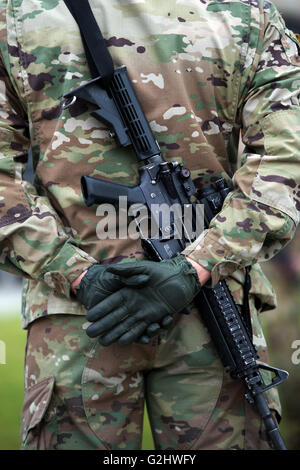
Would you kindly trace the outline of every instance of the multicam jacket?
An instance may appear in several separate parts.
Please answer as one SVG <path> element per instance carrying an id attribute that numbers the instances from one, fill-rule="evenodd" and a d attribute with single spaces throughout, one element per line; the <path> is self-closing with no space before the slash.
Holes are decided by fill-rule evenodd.
<path id="1" fill-rule="evenodd" d="M 261 310 L 275 306 L 272 289 L 263 275 L 258 262 L 272 257 L 291 240 L 299 220 L 300 200 L 300 67 L 299 46 L 295 37 L 286 27 L 274 5 L 269 0 L 109 0 L 89 0 L 116 67 L 125 64 L 145 112 L 166 159 L 182 162 L 190 169 L 197 188 L 222 176 L 234 187 L 221 212 L 185 253 L 212 272 L 212 282 L 228 276 L 233 285 L 243 283 L 243 267 L 252 264 L 252 293 L 261 300 Z M 84 174 L 127 185 L 138 184 L 138 166 L 133 150 L 119 148 L 103 123 L 91 116 L 89 106 L 82 102 L 62 110 L 63 95 L 91 78 L 78 27 L 62 0 L 9 0 L 0 2 L 1 93 L 0 98 L 0 267 L 25 277 L 23 320 L 24 327 L 35 318 L 52 313 L 84 314 L 85 310 L 70 294 L 70 282 L 94 262 L 110 263 L 143 257 L 140 241 L 131 239 L 99 240 L 95 229 L 100 219 L 94 207 L 86 208 L 80 191 L 80 177 Z M 31 147 L 36 178 L 33 185 L 22 178 Z M 240 134 L 245 146 L 242 158 L 237 158 Z"/>

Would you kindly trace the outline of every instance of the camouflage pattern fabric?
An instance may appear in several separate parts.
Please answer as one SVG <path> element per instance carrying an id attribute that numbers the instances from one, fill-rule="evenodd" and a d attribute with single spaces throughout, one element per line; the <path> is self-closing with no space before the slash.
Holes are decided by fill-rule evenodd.
<path id="1" fill-rule="evenodd" d="M 174 328 L 151 341 L 150 345 L 133 345 L 122 347 L 115 343 L 108 347 L 103 347 L 96 341 L 89 339 L 85 332 L 86 324 L 83 317 L 64 315 L 51 315 L 33 322 L 29 328 L 25 374 L 26 389 L 22 420 L 22 446 L 24 450 L 64 449 L 101 450 L 135 450 L 140 448 L 141 442 L 144 404 L 146 400 L 156 449 L 168 449 L 187 450 L 191 449 L 220 450 L 268 450 L 264 427 L 254 407 L 248 403 L 244 397 L 245 390 L 241 382 L 231 379 L 224 369 L 196 310 L 190 316 L 177 314 Z M 253 310 L 254 340 L 262 360 L 267 360 L 265 341 L 257 320 L 257 313 Z M 280 412 L 276 391 L 266 393 L 269 404 L 274 411 Z"/>
<path id="2" fill-rule="evenodd" d="M 212 272 L 213 282 L 249 264 L 272 257 L 293 237 L 298 220 L 299 194 L 299 173 L 297 169 L 299 141 L 299 60 L 297 39 L 288 31 L 273 4 L 268 1 L 163 1 L 90 1 L 116 66 L 126 65 L 148 119 L 166 158 L 182 162 L 189 167 L 197 188 L 222 176 L 230 183 L 234 175 L 234 190 L 227 200 L 221 213 L 212 221 L 211 226 L 187 251 L 188 255 Z M 54 313 L 85 314 L 84 309 L 70 297 L 69 284 L 92 263 L 99 261 L 108 263 L 139 259 L 143 256 L 139 240 L 98 240 L 95 228 L 101 219 L 93 209 L 84 206 L 80 188 L 80 176 L 85 174 L 132 186 L 138 182 L 137 162 L 132 150 L 118 148 L 105 126 L 90 115 L 90 110 L 84 102 L 76 104 L 68 110 L 62 110 L 62 95 L 90 78 L 78 28 L 62 0 L 11 0 L 0 2 L 1 101 L 0 198 L 0 268 L 28 277 L 24 290 L 23 326 L 41 316 Z M 252 283 L 265 305 L 274 306 L 274 297 L 258 265 Z M 33 186 L 21 179 L 31 145 L 36 174 Z M 240 163 L 237 152 L 240 129 L 247 147 Z"/>
<path id="3" fill-rule="evenodd" d="M 99 240 L 95 230 L 101 219 L 94 208 L 86 208 L 81 194 L 80 177 L 84 174 L 131 186 L 138 183 L 138 165 L 132 149 L 119 149 L 104 124 L 91 116 L 92 107 L 81 102 L 62 110 L 62 96 L 91 78 L 78 28 L 62 0 L 0 0 L 0 268 L 25 277 L 22 318 L 24 327 L 31 326 L 27 362 L 29 379 L 24 408 L 24 447 L 34 448 L 37 440 L 45 438 L 44 446 L 87 447 L 138 447 L 142 402 L 141 371 L 147 371 L 149 404 L 157 446 L 183 448 L 261 448 L 257 438 L 260 425 L 256 411 L 251 409 L 252 431 L 248 442 L 240 387 L 225 376 L 198 314 L 178 319 L 178 325 L 193 325 L 189 335 L 176 328 L 155 340 L 155 362 L 152 346 L 134 346 L 121 351 L 115 345 L 100 352 L 98 343 L 93 350 L 81 328 L 86 310 L 70 295 L 70 283 L 94 262 L 111 263 L 142 259 L 143 253 L 138 239 Z M 298 157 L 300 138 L 299 88 L 300 78 L 299 45 L 294 35 L 288 30 L 275 7 L 268 0 L 196 1 L 90 0 L 91 5 L 116 66 L 126 65 L 140 101 L 166 159 L 180 161 L 190 169 L 197 189 L 223 176 L 233 188 L 220 213 L 203 234 L 185 253 L 212 273 L 212 283 L 225 276 L 236 299 L 241 305 L 245 266 L 253 264 L 251 298 L 260 312 L 275 307 L 275 295 L 259 264 L 279 252 L 292 238 L 299 220 L 300 176 Z M 22 178 L 32 148 L 35 178 L 33 186 Z M 182 380 L 193 392 L 184 410 L 184 387 L 177 385 Z M 240 161 L 238 155 L 240 131 L 246 148 Z M 80 385 L 85 361 L 96 361 L 84 374 L 84 388 Z M 81 437 L 71 428 L 70 419 L 82 427 Z M 87 403 L 89 427 L 82 411 L 82 399 Z M 38 434 L 42 420 L 47 423 L 45 436 Z M 49 429 L 54 440 L 56 432 L 60 443 L 49 441 Z M 194 366 L 201 369 L 197 378 L 193 375 Z M 217 403 L 216 392 L 224 389 Z M 123 387 L 128 393 L 119 400 Z M 260 327 L 256 316 L 251 320 Z M 59 416 L 52 417 L 56 407 Z"/>

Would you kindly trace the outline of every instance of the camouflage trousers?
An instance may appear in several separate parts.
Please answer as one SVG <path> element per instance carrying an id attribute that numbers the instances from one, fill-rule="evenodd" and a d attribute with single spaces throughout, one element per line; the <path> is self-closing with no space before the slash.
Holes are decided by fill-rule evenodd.
<path id="1" fill-rule="evenodd" d="M 198 312 L 194 311 L 189 315 L 178 315 L 173 328 L 153 340 L 149 345 L 132 345 L 124 347 L 115 344 L 103 348 L 97 341 L 89 339 L 85 332 L 85 317 L 70 315 L 51 315 L 35 321 L 29 326 L 25 369 L 26 379 L 25 398 L 22 415 L 22 435 L 23 449 L 64 449 L 135 450 L 141 447 L 144 406 L 146 402 L 156 449 L 174 449 L 178 450 L 199 449 L 215 450 L 234 449 L 269 449 L 261 420 L 254 407 L 245 400 L 243 384 L 230 378 L 224 369 Z M 252 317 L 255 341 L 259 347 L 260 359 L 266 361 L 266 347 L 255 310 L 252 304 Z M 266 395 L 270 406 L 279 411 L 278 392 L 273 390 Z"/>

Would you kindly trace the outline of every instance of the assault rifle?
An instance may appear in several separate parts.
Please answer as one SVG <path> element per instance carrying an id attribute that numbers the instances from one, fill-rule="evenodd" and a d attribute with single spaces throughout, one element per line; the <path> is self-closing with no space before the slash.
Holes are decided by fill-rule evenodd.
<path id="1" fill-rule="evenodd" d="M 165 161 L 134 91 L 125 66 L 113 69 L 112 61 L 89 5 L 88 1 L 64 0 L 80 27 L 91 70 L 101 73 L 89 82 L 65 95 L 64 109 L 71 105 L 79 98 L 96 106 L 92 114 L 107 125 L 120 146 L 133 148 L 140 163 L 140 183 L 134 188 L 86 176 L 81 179 L 82 192 L 87 206 L 107 202 L 116 204 L 120 196 L 126 196 L 128 205 L 146 206 L 149 218 L 155 221 L 158 228 L 157 236 L 152 238 L 141 232 L 142 245 L 147 256 L 151 259 L 157 261 L 174 257 L 193 241 L 193 230 L 199 216 L 197 212 L 198 205 L 190 201 L 193 194 L 204 207 L 205 226 L 208 227 L 211 220 L 221 209 L 224 201 L 230 190 L 223 179 L 197 193 L 189 170 L 179 163 Z M 203 287 L 194 300 L 203 320 L 206 324 L 223 364 L 232 377 L 243 381 L 246 389 L 245 396 L 250 403 L 255 403 L 264 422 L 268 439 L 272 448 L 282 450 L 286 449 L 278 428 L 263 394 L 266 390 L 278 385 L 288 378 L 288 373 L 257 361 L 258 357 L 256 349 L 253 345 L 251 327 L 235 303 L 226 281 L 222 279 L 212 288 Z M 193 221 L 187 221 L 181 211 L 175 212 L 171 222 L 166 225 L 163 217 L 152 208 L 163 205 L 169 207 L 174 205 L 182 207 L 187 206 L 193 209 Z M 267 370 L 274 374 L 271 383 L 265 384 L 260 370 Z M 177 236 L 182 225 L 182 237 Z M 85 12 L 82 16 L 83 3 L 85 7 Z M 139 222 L 136 227 L 142 232 Z"/>
<path id="2" fill-rule="evenodd" d="M 87 176 L 81 178 L 82 191 L 85 201 L 88 206 L 105 202 L 118 206 L 121 197 L 125 199 L 129 208 L 134 206 L 134 212 L 137 213 L 139 208 L 148 207 L 153 237 L 149 238 L 143 235 L 141 239 L 143 248 L 149 258 L 160 260 L 173 257 L 182 250 L 192 241 L 193 223 L 190 219 L 184 221 L 182 211 L 177 209 L 184 207 L 187 209 L 193 206 L 193 210 L 197 212 L 198 206 L 190 201 L 191 196 L 195 193 L 195 187 L 191 178 L 190 171 L 177 162 L 167 162 L 163 158 L 158 144 L 146 119 L 132 87 L 125 66 L 116 69 L 109 91 L 101 88 L 101 80 L 97 78 L 65 95 L 68 102 L 67 106 L 74 102 L 74 97 L 97 105 L 97 109 L 91 113 L 111 128 L 110 135 L 115 137 L 121 147 L 133 146 L 138 160 L 144 164 L 139 168 L 140 184 L 134 187 L 130 187 Z M 137 218 L 137 227 L 141 232 L 146 225 L 141 218 Z M 172 205 L 176 211 L 170 213 L 171 220 L 169 220 L 169 209 Z M 151 206 L 162 210 L 151 210 Z M 183 237 L 177 236 L 183 231 Z"/>
<path id="3" fill-rule="evenodd" d="M 191 231 L 186 228 L 186 222 L 181 214 L 179 218 L 175 216 L 171 224 L 164 225 L 164 217 L 160 217 L 153 209 L 153 204 L 163 204 L 169 207 L 175 204 L 192 206 L 194 211 L 194 219 L 198 216 L 197 205 L 190 201 L 191 196 L 195 194 L 200 204 L 204 206 L 205 226 L 208 227 L 211 219 L 221 210 L 224 200 L 230 191 L 224 179 L 220 179 L 213 185 L 208 185 L 201 191 L 196 192 L 189 170 L 179 163 L 165 161 L 133 89 L 127 73 L 126 66 L 116 68 L 109 89 L 102 88 L 100 76 L 65 95 L 66 101 L 64 107 L 68 107 L 78 98 L 98 106 L 92 113 L 109 127 L 121 146 L 133 146 L 138 160 L 142 165 L 139 169 L 141 182 L 134 188 L 83 175 L 81 181 L 82 191 L 86 205 L 108 203 L 117 204 L 120 196 L 126 196 L 128 205 L 136 204 L 146 206 L 150 217 L 155 220 L 159 228 L 158 237 L 148 238 L 141 234 L 141 242 L 146 254 L 150 259 L 158 261 L 176 256 L 180 252 L 191 242 Z M 234 300 L 225 280 L 221 280 L 212 288 L 203 287 L 198 295 L 194 300 L 215 344 L 223 364 L 232 377 L 243 380 L 246 388 L 246 398 L 251 403 L 255 403 L 265 424 L 267 435 L 273 448 L 282 450 L 286 449 L 280 433 L 263 394 L 266 390 L 278 385 L 288 378 L 287 372 L 259 362 L 256 349 L 253 345 L 251 331 Z M 260 369 L 270 371 L 275 375 L 270 384 L 265 384 Z M 176 237 L 180 223 L 184 226 L 182 238 Z M 188 226 L 193 228 L 196 220 Z"/>

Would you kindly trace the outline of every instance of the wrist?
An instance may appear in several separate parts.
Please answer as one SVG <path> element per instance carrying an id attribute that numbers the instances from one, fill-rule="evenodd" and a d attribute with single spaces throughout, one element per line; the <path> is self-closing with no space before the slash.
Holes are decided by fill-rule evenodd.
<path id="1" fill-rule="evenodd" d="M 76 295 L 76 290 L 75 288 L 79 286 L 82 279 L 85 275 L 87 272 L 87 271 L 86 269 L 83 273 L 71 283 L 71 288 L 72 292 Z"/>
<path id="2" fill-rule="evenodd" d="M 196 262 L 190 258 L 186 256 L 186 260 L 193 266 L 196 271 L 197 272 L 199 281 L 202 287 L 209 279 L 210 279 L 211 275 L 210 271 L 209 271 Z"/>

